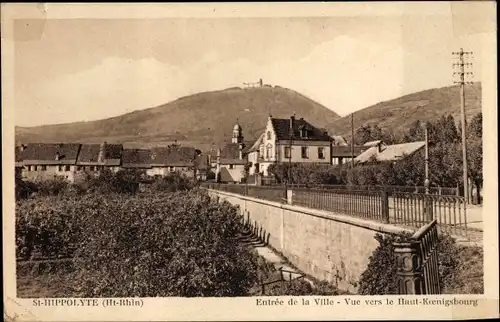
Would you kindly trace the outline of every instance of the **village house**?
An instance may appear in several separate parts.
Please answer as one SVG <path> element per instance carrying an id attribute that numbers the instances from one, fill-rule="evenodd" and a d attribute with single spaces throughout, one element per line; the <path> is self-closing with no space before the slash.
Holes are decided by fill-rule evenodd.
<path id="1" fill-rule="evenodd" d="M 73 183 L 76 169 L 76 164 L 80 148 L 80 144 L 72 143 L 49 144 L 43 143 L 29 143 L 29 144 L 19 146 L 20 154 L 18 164 L 22 161 L 21 178 L 31 180 L 46 180 L 61 177 Z"/>
<path id="2" fill-rule="evenodd" d="M 243 140 L 242 128 L 238 121 L 233 128 L 231 143 L 226 144 L 222 149 L 217 149 L 216 164 L 216 177 L 218 182 L 233 183 L 242 182 L 245 176 L 245 166 L 248 162 L 245 148 L 246 146 Z"/>
<path id="3" fill-rule="evenodd" d="M 18 179 L 22 179 L 22 171 L 23 167 L 22 156 L 22 150 L 26 147 L 23 145 L 21 146 L 16 146 L 15 149 L 15 176 L 16 180 Z"/>
<path id="4" fill-rule="evenodd" d="M 360 165 L 372 163 L 377 162 L 396 162 L 412 155 L 418 151 L 425 147 L 425 141 L 421 141 L 413 142 L 391 145 L 386 145 L 382 140 L 378 140 L 365 143 L 364 147 L 367 148 L 366 150 L 355 158 L 355 163 Z"/>
<path id="5" fill-rule="evenodd" d="M 267 170 L 271 164 L 280 163 L 316 163 L 331 164 L 331 145 L 332 139 L 325 130 L 322 130 L 312 125 L 302 118 L 296 119 L 295 115 L 287 119 L 274 118 L 270 114 L 263 134 L 251 149 L 252 156 L 252 160 L 258 159 L 258 162 L 252 162 L 252 173 L 260 173 L 267 177 L 269 174 Z M 260 146 L 257 152 L 255 148 L 255 145 Z"/>
<path id="6" fill-rule="evenodd" d="M 105 142 L 101 144 L 79 144 L 75 143 L 47 144 L 34 144 L 22 145 L 15 148 L 15 160 L 16 178 L 31 180 L 46 180 L 61 177 L 71 182 L 80 177 L 89 174 L 98 174 L 100 170 L 106 169 L 116 172 L 122 169 L 142 169 L 146 175 L 151 177 L 168 175 L 173 172 L 180 172 L 191 178 L 196 173 L 198 180 L 206 180 L 210 167 L 208 155 L 202 155 L 200 150 L 190 147 L 182 147 L 176 144 L 166 147 L 161 147 L 149 149 L 124 149 L 121 144 L 109 144 Z"/>
<path id="7" fill-rule="evenodd" d="M 145 174 L 150 177 L 163 177 L 175 172 L 180 173 L 188 177 L 193 177 L 195 172 L 198 180 L 206 180 L 207 173 L 210 167 L 207 155 L 201 155 L 201 151 L 191 147 L 182 147 L 176 144 L 166 147 L 157 147 L 150 149 L 125 149 L 123 155 L 123 168 L 128 169 L 135 169 L 144 170 Z"/>
<path id="8" fill-rule="evenodd" d="M 121 163 L 123 148 L 123 144 L 109 144 L 104 142 L 101 144 L 81 144 L 76 164 L 76 169 L 77 173 L 92 173 L 97 174 L 102 169 L 107 169 L 116 172 L 121 169 Z"/>
<path id="9" fill-rule="evenodd" d="M 263 145 L 264 133 L 262 133 L 252 146 L 249 148 L 247 156 L 248 161 L 251 166 L 250 165 L 249 171 L 249 175 L 252 176 L 259 173 L 260 166 L 259 165 L 261 147 L 262 143 Z"/>
<path id="10" fill-rule="evenodd" d="M 191 147 L 183 147 L 177 144 L 166 147 L 162 147 L 152 148 L 150 153 L 151 159 L 151 168 L 146 172 L 150 176 L 167 176 L 169 173 L 178 172 L 192 178 L 195 172 L 200 171 L 201 166 L 201 173 L 197 173 L 197 178 L 198 174 L 202 174 L 206 168 L 206 158 L 201 157 L 201 151 Z"/>
<path id="11" fill-rule="evenodd" d="M 350 163 L 353 159 L 353 155 L 355 158 L 368 148 L 363 146 L 356 145 L 352 147 L 347 142 L 342 136 L 333 136 L 332 147 L 331 146 L 332 165 L 341 165 L 346 163 Z"/>
<path id="12" fill-rule="evenodd" d="M 130 148 L 124 148 L 122 155 L 122 169 L 130 169 L 143 170 L 145 174 L 146 171 L 152 168 L 151 163 L 151 154 L 150 150 L 146 149 Z"/>

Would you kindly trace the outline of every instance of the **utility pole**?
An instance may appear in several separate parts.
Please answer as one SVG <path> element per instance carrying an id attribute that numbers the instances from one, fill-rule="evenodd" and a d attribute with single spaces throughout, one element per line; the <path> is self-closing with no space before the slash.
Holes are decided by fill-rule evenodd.
<path id="1" fill-rule="evenodd" d="M 425 190 L 425 194 L 428 195 L 429 193 L 430 182 L 429 177 L 429 160 L 428 137 L 428 129 L 427 124 L 425 121 L 423 124 L 425 135 L 425 178 L 424 182 Z M 429 198 L 425 198 L 425 208 L 424 213 L 427 215 L 427 219 L 431 222 L 434 218 L 433 213 L 433 200 Z"/>
<path id="2" fill-rule="evenodd" d="M 460 47 L 460 51 L 452 53 L 454 57 L 458 58 L 458 62 L 453 63 L 453 67 L 458 69 L 458 71 L 454 72 L 453 75 L 459 75 L 459 80 L 453 82 L 460 85 L 461 118 L 462 136 L 463 171 L 464 198 L 467 205 L 469 202 L 468 177 L 467 168 L 467 153 L 466 130 L 465 100 L 465 84 L 471 82 L 466 82 L 466 76 L 471 76 L 474 74 L 471 72 L 466 72 L 464 68 L 471 68 L 473 63 L 465 62 L 464 56 L 470 57 L 474 52 L 466 52 Z"/>
<path id="3" fill-rule="evenodd" d="M 294 118 L 290 118 L 289 140 L 289 150 L 288 175 L 288 179 L 287 181 L 290 186 L 292 181 L 291 178 L 292 178 L 291 175 L 292 174 L 291 170 L 292 150 L 292 142 L 294 134 L 293 126 L 293 122 L 295 118 L 295 111 L 293 117 Z"/>
<path id="4" fill-rule="evenodd" d="M 355 167 L 354 166 L 354 119 L 353 117 L 354 113 L 352 113 L 351 116 L 351 136 L 352 134 L 351 143 L 351 168 Z"/>
<path id="5" fill-rule="evenodd" d="M 429 194 L 429 188 L 430 184 L 429 177 L 429 159 L 428 140 L 428 131 L 427 124 L 425 121 L 423 125 L 424 126 L 425 136 L 425 181 L 424 179 L 425 193 L 428 194 Z"/>

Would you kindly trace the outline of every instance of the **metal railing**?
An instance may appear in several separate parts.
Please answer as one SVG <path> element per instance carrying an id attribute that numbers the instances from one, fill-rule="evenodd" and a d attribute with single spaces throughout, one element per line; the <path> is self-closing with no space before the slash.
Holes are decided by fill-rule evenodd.
<path id="1" fill-rule="evenodd" d="M 311 188 L 322 189 L 345 190 L 372 191 L 385 191 L 389 193 L 426 193 L 425 186 L 409 186 L 387 185 L 342 185 L 320 184 L 290 184 L 289 187 L 296 188 Z M 458 196 L 459 192 L 457 188 L 445 187 L 429 187 L 429 194 L 438 195 L 443 195 Z M 265 184 L 268 185 L 280 185 L 277 183 L 273 184 Z M 263 183 L 264 186 L 264 180 Z"/>
<path id="2" fill-rule="evenodd" d="M 438 246 L 439 242 L 438 233 L 437 220 L 434 220 L 420 228 L 408 241 L 398 242 L 393 243 L 397 266 L 398 294 L 415 294 L 419 295 L 426 294 L 441 294 L 441 286 L 439 273 L 438 256 Z"/>
<path id="3" fill-rule="evenodd" d="M 269 295 L 267 291 L 269 287 L 271 287 L 278 283 L 280 283 L 282 288 L 287 284 L 293 283 L 296 280 L 305 279 L 305 274 L 296 272 L 294 271 L 287 270 L 280 267 L 278 270 L 280 274 L 278 279 L 273 280 L 268 282 L 264 282 L 260 283 L 260 295 Z"/>
<path id="4" fill-rule="evenodd" d="M 289 202 L 294 205 L 348 215 L 370 220 L 415 228 L 419 228 L 436 218 L 439 231 L 457 236 L 460 235 L 468 237 L 467 216 L 465 199 L 463 197 L 426 194 L 393 192 L 392 194 L 384 190 L 344 190 L 289 187 L 283 186 L 256 186 L 237 184 L 206 183 L 202 185 L 207 188 L 229 192 L 276 202 Z M 287 196 L 287 189 L 291 191 L 291 196 Z"/>
<path id="5" fill-rule="evenodd" d="M 392 223 L 415 227 L 420 227 L 434 219 L 436 220 L 440 231 L 456 235 L 463 235 L 467 236 L 467 216 L 465 198 L 456 196 L 445 196 L 426 194 L 400 193 L 392 193 L 392 203 L 390 211 L 390 220 Z"/>
<path id="6" fill-rule="evenodd" d="M 292 188 L 292 202 L 294 205 L 340 213 L 388 223 L 389 218 L 388 214 L 387 195 L 384 191 L 366 191 L 344 190 L 327 190 L 299 188 Z"/>
<path id="7" fill-rule="evenodd" d="M 279 186 L 256 186 L 241 184 L 231 184 L 209 183 L 204 183 L 200 186 L 205 188 L 233 193 L 256 198 L 272 201 L 279 202 L 284 202 L 286 199 L 286 188 Z"/>
<path id="8" fill-rule="evenodd" d="M 269 186 L 271 187 L 255 186 L 247 186 L 247 191 L 246 195 L 250 197 L 258 198 L 278 202 L 284 202 L 286 199 L 286 189 L 283 187 L 277 187 Z"/>

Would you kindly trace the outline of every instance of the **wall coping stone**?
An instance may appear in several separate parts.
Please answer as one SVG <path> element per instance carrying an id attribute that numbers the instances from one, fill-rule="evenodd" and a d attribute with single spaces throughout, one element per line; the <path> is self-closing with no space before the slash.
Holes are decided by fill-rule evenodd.
<path id="1" fill-rule="evenodd" d="M 308 208 L 294 205 L 284 204 L 278 202 L 265 200 L 219 190 L 207 189 L 209 191 L 249 201 L 271 206 L 283 209 L 302 213 L 308 215 L 344 223 L 387 234 L 398 234 L 404 232 L 414 233 L 416 229 L 414 230 L 389 224 L 386 224 L 374 221 L 367 220 L 360 218 L 322 210 Z"/>

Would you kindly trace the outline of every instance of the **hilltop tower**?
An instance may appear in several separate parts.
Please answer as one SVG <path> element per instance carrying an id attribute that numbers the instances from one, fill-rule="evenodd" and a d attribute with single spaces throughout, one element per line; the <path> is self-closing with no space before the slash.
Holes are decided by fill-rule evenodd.
<path id="1" fill-rule="evenodd" d="M 239 121 L 237 118 L 237 123 L 234 125 L 232 135 L 232 143 L 239 143 L 239 144 L 243 143 L 243 138 L 242 129 L 239 123 Z"/>

